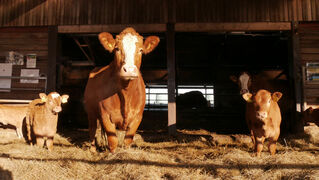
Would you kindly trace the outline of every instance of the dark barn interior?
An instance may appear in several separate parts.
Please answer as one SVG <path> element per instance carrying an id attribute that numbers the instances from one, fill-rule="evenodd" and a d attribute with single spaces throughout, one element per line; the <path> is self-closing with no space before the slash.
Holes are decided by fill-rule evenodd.
<path id="1" fill-rule="evenodd" d="M 289 75 L 289 59 L 291 56 L 289 49 L 290 43 L 290 35 L 288 31 L 246 32 L 184 32 L 176 33 L 175 45 L 176 65 L 177 93 L 181 87 L 187 86 L 190 92 L 195 86 L 212 87 L 213 91 L 213 99 L 208 107 L 196 107 L 196 98 L 188 99 L 190 106 L 185 106 L 185 103 L 181 104 L 177 101 L 177 128 L 188 129 L 205 129 L 216 132 L 223 133 L 248 133 L 244 117 L 245 102 L 239 94 L 239 89 L 235 83 L 230 80 L 230 75 L 237 75 L 243 71 L 247 71 L 253 74 L 256 74 L 262 71 L 270 71 L 274 73 L 274 76 L 280 75 L 286 79 Z M 96 66 L 102 66 L 106 65 L 113 59 L 113 55 L 106 51 L 100 44 L 97 38 L 97 34 L 59 34 L 59 63 L 57 83 L 58 91 L 62 93 L 68 93 L 72 95 L 61 116 L 61 127 L 76 127 L 87 128 L 86 114 L 82 104 L 83 98 L 83 94 L 89 71 Z M 165 34 L 157 33 L 161 40 L 158 47 L 151 53 L 143 57 L 141 70 L 146 85 L 151 87 L 160 85 L 167 88 L 167 74 L 166 43 Z M 161 105 L 151 104 L 147 104 L 145 109 L 144 116 L 140 129 L 147 130 L 167 129 L 167 102 Z M 145 37 L 152 34 L 141 34 Z"/>

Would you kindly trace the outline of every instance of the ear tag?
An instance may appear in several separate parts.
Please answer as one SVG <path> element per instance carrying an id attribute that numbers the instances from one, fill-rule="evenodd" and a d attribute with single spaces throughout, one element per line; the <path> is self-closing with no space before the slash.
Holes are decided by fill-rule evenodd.
<path id="1" fill-rule="evenodd" d="M 46 98 L 44 97 L 42 97 L 41 100 L 42 102 L 46 102 Z"/>
<path id="2" fill-rule="evenodd" d="M 62 98 L 61 102 L 63 103 L 67 103 L 67 99 L 66 98 Z"/>
<path id="3" fill-rule="evenodd" d="M 147 49 L 150 49 L 151 48 L 151 44 L 148 44 Z"/>
<path id="4" fill-rule="evenodd" d="M 111 49 L 113 47 L 111 43 L 108 43 L 108 45 Z"/>

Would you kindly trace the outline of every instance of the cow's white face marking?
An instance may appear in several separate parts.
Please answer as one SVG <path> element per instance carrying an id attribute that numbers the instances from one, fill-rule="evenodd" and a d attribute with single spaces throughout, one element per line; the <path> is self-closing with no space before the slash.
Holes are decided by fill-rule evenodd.
<path id="1" fill-rule="evenodd" d="M 135 66 L 134 61 L 135 54 L 136 48 L 136 42 L 138 41 L 137 37 L 133 35 L 130 33 L 129 33 L 124 36 L 122 41 L 123 47 L 124 52 L 125 56 L 124 62 L 130 67 Z"/>
<path id="2" fill-rule="evenodd" d="M 51 95 L 53 99 L 60 97 L 61 96 L 57 93 L 52 93 Z"/>
<path id="3" fill-rule="evenodd" d="M 248 84 L 250 76 L 246 73 L 243 73 L 239 78 L 239 79 L 241 86 L 241 90 L 245 89 L 248 90 Z"/>

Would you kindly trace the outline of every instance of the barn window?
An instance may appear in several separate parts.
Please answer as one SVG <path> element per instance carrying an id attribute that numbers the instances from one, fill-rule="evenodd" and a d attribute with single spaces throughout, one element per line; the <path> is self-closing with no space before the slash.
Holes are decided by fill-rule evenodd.
<path id="1" fill-rule="evenodd" d="M 146 103 L 145 110 L 146 110 L 153 111 L 151 110 L 160 111 L 167 111 L 168 99 L 168 94 L 167 85 L 146 85 Z M 177 90 L 179 95 L 192 91 L 200 91 L 209 103 L 210 107 L 214 107 L 214 87 L 211 85 L 179 85 Z"/>

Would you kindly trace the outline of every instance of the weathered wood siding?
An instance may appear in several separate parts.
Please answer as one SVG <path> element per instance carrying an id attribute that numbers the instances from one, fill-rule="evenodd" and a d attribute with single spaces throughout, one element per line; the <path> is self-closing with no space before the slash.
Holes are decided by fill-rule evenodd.
<path id="1" fill-rule="evenodd" d="M 171 14 L 170 21 L 179 23 L 190 22 L 272 22 L 295 21 L 315 21 L 319 20 L 319 0 L 173 0 L 173 4 L 170 0 L 0 0 L 0 26 L 36 26 L 59 25 L 82 25 L 105 24 L 137 24 L 141 23 L 145 24 L 168 23 L 168 14 Z M 172 9 L 173 13 L 168 13 L 168 9 Z"/>
<path id="2" fill-rule="evenodd" d="M 304 23 L 299 25 L 298 31 L 300 39 L 299 38 L 300 44 L 300 51 L 301 65 L 305 67 L 307 62 L 318 63 L 319 63 L 319 24 L 317 23 Z M 319 82 L 312 82 L 304 81 L 304 102 L 305 102 L 309 105 L 319 105 Z M 304 77 L 305 79 L 305 74 Z"/>
<path id="3" fill-rule="evenodd" d="M 39 28 L 39 27 L 30 28 L 23 27 L 25 28 L 0 28 L 0 61 L 1 63 L 5 62 L 5 56 L 8 51 L 15 51 L 21 53 L 25 56 L 27 54 L 37 54 L 36 69 L 40 69 L 40 75 L 42 74 L 47 75 L 48 67 L 48 28 L 44 27 Z M 0 92 L 0 99 L 33 99 L 38 97 L 38 92 L 44 92 L 45 82 L 44 80 L 39 80 L 39 84 L 21 84 L 19 78 L 11 81 L 11 87 L 21 89 L 19 90 L 13 90 L 10 92 Z M 24 61 L 24 65 L 13 65 L 12 76 L 20 76 L 21 69 L 26 69 L 26 64 Z M 22 90 L 22 88 L 41 89 L 37 91 L 31 90 Z"/>

